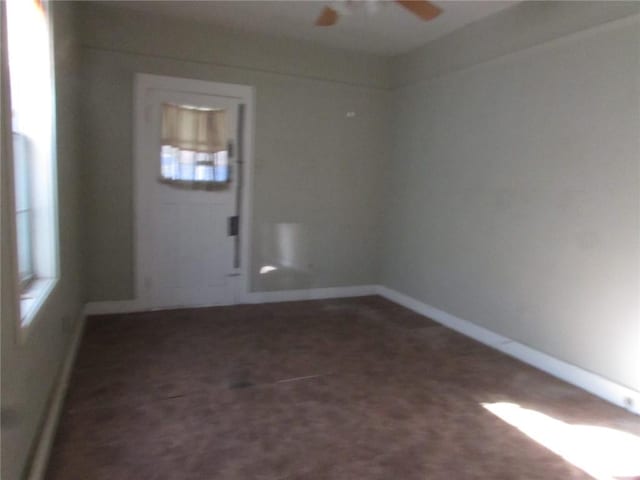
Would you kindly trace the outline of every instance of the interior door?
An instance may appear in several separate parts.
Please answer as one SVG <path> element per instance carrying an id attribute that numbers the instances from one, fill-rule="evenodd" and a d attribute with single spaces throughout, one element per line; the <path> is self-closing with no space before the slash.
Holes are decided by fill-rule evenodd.
<path id="1" fill-rule="evenodd" d="M 236 196 L 238 185 L 238 171 L 235 153 L 239 100 L 235 98 L 148 88 L 144 93 L 145 117 L 143 136 L 143 165 L 138 171 L 141 176 L 136 184 L 145 191 L 138 221 L 142 247 L 139 252 L 143 278 L 143 295 L 147 307 L 154 308 L 203 306 L 234 303 L 234 277 L 240 274 L 234 266 L 234 240 L 229 229 L 229 219 L 236 215 Z M 163 112 L 166 104 L 199 110 L 213 110 L 223 113 L 228 148 L 224 152 L 228 167 L 228 181 L 205 186 L 193 165 L 179 164 L 177 168 L 185 167 L 187 181 L 166 181 L 162 145 L 167 142 L 163 137 Z"/>

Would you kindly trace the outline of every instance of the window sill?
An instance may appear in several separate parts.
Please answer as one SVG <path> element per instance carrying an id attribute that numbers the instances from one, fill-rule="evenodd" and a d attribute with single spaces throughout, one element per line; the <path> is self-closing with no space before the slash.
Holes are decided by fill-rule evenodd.
<path id="1" fill-rule="evenodd" d="M 51 293 L 56 283 L 56 279 L 46 278 L 33 281 L 26 290 L 21 295 L 20 299 L 21 331 L 23 339 L 26 330 L 30 327 L 41 308 Z"/>

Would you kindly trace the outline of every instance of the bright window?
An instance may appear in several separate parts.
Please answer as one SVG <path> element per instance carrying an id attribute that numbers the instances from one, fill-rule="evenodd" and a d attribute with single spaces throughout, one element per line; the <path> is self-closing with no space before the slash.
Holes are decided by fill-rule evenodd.
<path id="1" fill-rule="evenodd" d="M 10 96 L 12 114 L 14 186 L 16 214 L 17 263 L 21 297 L 21 316 L 23 325 L 29 323 L 51 290 L 57 276 L 57 218 L 55 197 L 54 91 L 52 51 L 47 4 L 39 0 L 6 0 L 6 7 Z"/>

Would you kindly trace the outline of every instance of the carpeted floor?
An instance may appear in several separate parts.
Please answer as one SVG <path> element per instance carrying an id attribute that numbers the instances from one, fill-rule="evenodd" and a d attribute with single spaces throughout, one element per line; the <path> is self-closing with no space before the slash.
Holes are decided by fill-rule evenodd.
<path id="1" fill-rule="evenodd" d="M 50 480 L 155 479 L 289 479 L 399 479 L 578 479 L 590 477 L 483 408 L 485 402 L 511 402 L 572 424 L 600 425 L 640 435 L 639 418 L 379 297 L 363 297 L 355 299 L 331 300 L 155 312 L 90 318 L 81 344 L 46 477 Z"/>

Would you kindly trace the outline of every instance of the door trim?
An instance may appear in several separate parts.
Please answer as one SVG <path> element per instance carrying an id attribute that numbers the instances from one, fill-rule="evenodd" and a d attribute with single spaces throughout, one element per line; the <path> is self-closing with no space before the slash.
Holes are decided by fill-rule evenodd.
<path id="1" fill-rule="evenodd" d="M 241 262 L 238 276 L 230 277 L 233 283 L 233 304 L 244 303 L 249 296 L 250 288 L 250 250 L 252 234 L 251 229 L 253 185 L 255 101 L 255 90 L 253 86 L 205 81 L 178 77 L 162 76 L 138 73 L 134 77 L 134 117 L 133 121 L 134 167 L 133 171 L 134 229 L 134 275 L 135 279 L 134 292 L 136 308 L 144 310 L 153 308 L 144 288 L 143 267 L 144 256 L 140 253 L 144 248 L 142 234 L 140 230 L 140 218 L 146 213 L 145 206 L 150 194 L 144 187 L 144 182 L 140 181 L 142 173 L 142 161 L 144 149 L 143 132 L 146 119 L 145 102 L 145 92 L 149 89 L 161 89 L 182 92 L 235 98 L 245 105 L 243 138 L 237 140 L 244 142 L 243 158 L 244 164 L 240 211 L 240 248 Z"/>

